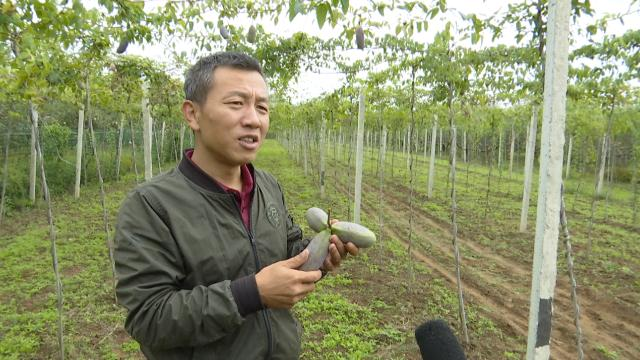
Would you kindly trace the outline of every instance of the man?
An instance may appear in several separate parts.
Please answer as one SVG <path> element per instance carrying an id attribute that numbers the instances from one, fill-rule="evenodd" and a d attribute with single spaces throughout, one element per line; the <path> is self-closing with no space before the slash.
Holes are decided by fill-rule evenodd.
<path id="1" fill-rule="evenodd" d="M 187 73 L 184 86 L 186 99 L 182 106 L 183 115 L 195 135 L 195 149 L 186 151 L 178 167 L 143 184 L 130 193 L 121 208 L 117 222 L 115 255 L 118 284 L 116 289 L 119 302 L 128 310 L 125 328 L 140 344 L 143 352 L 149 359 L 293 359 L 299 357 L 301 328 L 288 309 L 313 291 L 322 271 L 307 272 L 296 270 L 308 259 L 307 242 L 302 240 L 302 232 L 288 213 L 280 186 L 272 176 L 250 165 L 267 134 L 269 123 L 268 90 L 260 64 L 244 54 L 224 52 L 202 58 Z M 352 243 L 345 245 L 333 235 L 323 271 L 335 270 L 347 252 L 355 255 L 359 251 Z"/>

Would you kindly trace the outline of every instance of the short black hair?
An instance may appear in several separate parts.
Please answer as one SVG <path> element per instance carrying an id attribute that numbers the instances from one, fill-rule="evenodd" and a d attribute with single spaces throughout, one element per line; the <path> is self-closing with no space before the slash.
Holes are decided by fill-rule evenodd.
<path id="1" fill-rule="evenodd" d="M 264 74 L 261 66 L 257 60 L 247 54 L 236 52 L 218 52 L 199 59 L 186 73 L 184 87 L 185 99 L 198 103 L 204 103 L 208 93 L 212 86 L 213 78 L 213 72 L 219 67 L 227 67 L 249 71 L 257 71 L 264 79 Z"/>

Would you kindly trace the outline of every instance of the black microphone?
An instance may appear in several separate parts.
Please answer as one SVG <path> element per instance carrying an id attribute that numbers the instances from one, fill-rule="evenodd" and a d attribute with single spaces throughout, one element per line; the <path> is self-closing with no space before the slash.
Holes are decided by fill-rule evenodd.
<path id="1" fill-rule="evenodd" d="M 463 350 L 449 326 L 444 320 L 439 319 L 427 321 L 414 330 L 416 339 L 423 360 L 466 360 Z"/>

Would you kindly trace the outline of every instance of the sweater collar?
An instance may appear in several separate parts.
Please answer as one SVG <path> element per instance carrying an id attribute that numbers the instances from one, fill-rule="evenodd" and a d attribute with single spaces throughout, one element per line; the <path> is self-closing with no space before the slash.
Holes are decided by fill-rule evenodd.
<path id="1" fill-rule="evenodd" d="M 180 172 L 184 174 L 187 178 L 201 187 L 207 190 L 219 193 L 228 193 L 225 188 L 203 170 L 191 160 L 193 149 L 187 149 L 183 151 L 183 156 L 178 166 Z M 246 169 L 251 178 L 253 187 L 255 186 L 255 171 L 254 166 L 250 163 L 247 164 L 242 166 L 247 168 Z M 242 171 L 243 176 L 247 175 L 247 172 Z M 244 191 L 244 184 L 243 189 Z"/>

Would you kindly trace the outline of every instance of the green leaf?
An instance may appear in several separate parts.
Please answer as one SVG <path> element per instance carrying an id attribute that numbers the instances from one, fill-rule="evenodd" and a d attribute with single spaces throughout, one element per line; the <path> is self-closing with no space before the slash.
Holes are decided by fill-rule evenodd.
<path id="1" fill-rule="evenodd" d="M 347 13 L 349 9 L 349 0 L 341 0 L 341 5 L 343 14 L 347 14 Z"/>
<path id="2" fill-rule="evenodd" d="M 377 9 L 380 15 L 383 16 L 384 16 L 385 6 L 384 4 L 379 4 L 381 5 L 378 5 Z"/>
<path id="3" fill-rule="evenodd" d="M 320 28 L 322 28 L 326 20 L 327 11 L 329 10 L 329 5 L 325 3 L 318 5 L 316 9 L 316 15 L 318 24 Z"/>
<path id="4" fill-rule="evenodd" d="M 472 45 L 473 44 L 479 43 L 478 42 L 480 38 L 480 34 L 478 32 L 474 32 L 471 36 Z"/>
<path id="5" fill-rule="evenodd" d="M 289 20 L 292 21 L 296 16 L 299 11 L 299 5 L 298 0 L 290 0 L 289 5 Z"/>

